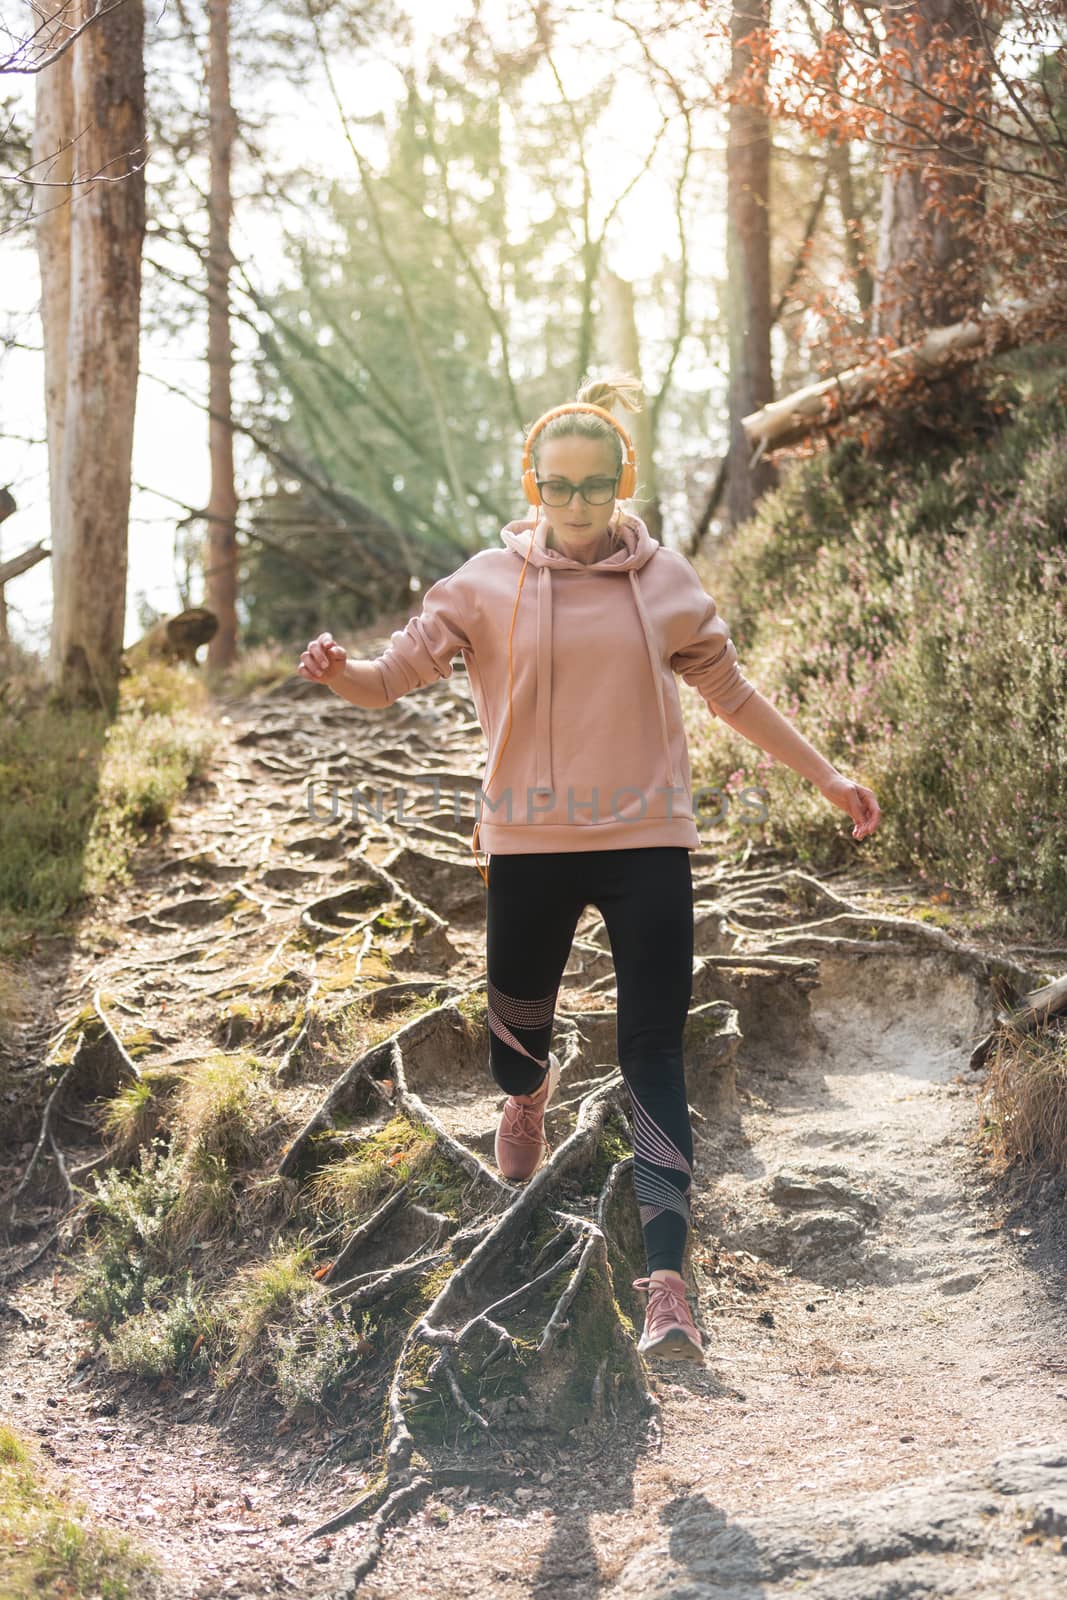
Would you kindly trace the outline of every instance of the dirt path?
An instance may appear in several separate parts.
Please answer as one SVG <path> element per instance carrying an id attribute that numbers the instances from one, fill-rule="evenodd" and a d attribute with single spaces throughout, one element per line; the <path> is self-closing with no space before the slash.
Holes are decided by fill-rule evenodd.
<path id="1" fill-rule="evenodd" d="M 1064 1340 L 1064 1188 L 1051 1185 L 1025 1205 L 991 1189 L 971 1145 L 976 1084 L 966 1058 L 991 1019 L 988 982 L 957 955 L 928 941 L 866 951 L 827 936 L 835 895 L 872 913 L 905 909 L 908 896 L 852 879 L 789 874 L 772 862 L 727 872 L 711 851 L 695 855 L 698 949 L 694 1004 L 728 1000 L 738 1022 L 729 1050 L 691 1081 L 696 1137 L 693 1281 L 709 1352 L 706 1368 L 662 1369 L 651 1379 L 661 1407 L 659 1447 L 629 1429 L 537 1456 L 510 1441 L 501 1461 L 531 1470 L 519 1489 L 442 1488 L 384 1538 L 380 1562 L 359 1590 L 371 1600 L 452 1592 L 481 1599 L 546 1593 L 734 1599 L 805 1591 L 839 1600 L 926 1594 L 1038 1597 L 1062 1591 L 1067 1530 L 1067 1347 Z M 213 785 L 183 802 L 171 831 L 75 944 L 41 954 L 39 1037 L 102 990 L 114 995 L 126 1024 L 152 1028 L 156 1061 L 186 1062 L 217 1043 L 220 1009 L 282 975 L 337 995 L 375 973 L 366 949 L 354 967 L 342 897 L 359 877 L 359 854 L 413 888 L 447 923 L 450 984 L 476 987 L 484 962 L 480 897 L 471 876 L 468 823 L 450 820 L 438 786 L 413 833 L 370 831 L 359 842 L 307 814 L 305 778 L 388 783 L 421 751 L 434 770 L 455 770 L 457 793 L 477 770 L 468 702 L 441 686 L 390 715 L 359 718 L 312 690 L 237 703 Z M 311 1542 L 306 1531 L 360 1493 L 371 1462 L 327 1456 L 341 1429 L 286 1430 L 268 1410 L 234 1416 L 201 1384 L 154 1385 L 110 1376 L 70 1317 L 71 1268 L 50 1260 L 10 1288 L 0 1326 L 5 1415 L 38 1440 L 100 1517 L 135 1534 L 162 1558 L 158 1596 L 340 1594 L 367 1535 L 359 1525 Z M 549 1127 L 557 1143 L 569 1132 L 583 1084 L 612 1062 L 612 973 L 598 916 L 583 918 L 561 998 L 560 1023 L 583 1043 Z M 487 1157 L 500 1098 L 477 1062 L 444 1076 L 424 1065 L 416 1087 L 455 1138 Z M 290 1115 L 310 1115 L 336 1068 L 308 1063 L 293 1086 Z M 311 966 L 299 936 L 309 904 L 339 932 Z M 796 959 L 796 982 L 760 968 L 769 953 Z M 440 866 L 397 852 L 406 839 L 432 851 Z M 412 982 L 429 981 L 416 948 L 404 960 Z"/>

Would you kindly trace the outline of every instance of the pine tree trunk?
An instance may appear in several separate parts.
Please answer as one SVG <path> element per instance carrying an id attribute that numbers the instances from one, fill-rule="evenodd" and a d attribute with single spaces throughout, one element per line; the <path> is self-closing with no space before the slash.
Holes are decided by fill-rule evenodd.
<path id="1" fill-rule="evenodd" d="M 70 300 L 63 446 L 58 468 L 57 544 L 50 668 L 53 687 L 62 700 L 116 707 L 124 632 L 131 463 L 137 384 L 142 245 L 145 225 L 145 162 L 144 11 L 138 3 L 104 10 L 72 45 L 73 125 L 78 135 L 74 152 L 75 202 L 70 215 Z M 95 0 L 78 0 L 77 20 L 95 15 Z"/>
<path id="2" fill-rule="evenodd" d="M 730 109 L 727 157 L 727 303 L 730 379 L 730 461 L 727 491 L 728 518 L 734 527 L 750 515 L 760 494 L 777 480 L 775 472 L 767 461 L 752 465 L 741 419 L 769 402 L 773 396 L 770 339 L 771 320 L 769 195 L 770 133 L 768 117 L 756 107 L 733 104 Z M 755 28 L 768 25 L 770 0 L 735 1 L 731 21 L 732 52 L 731 79 L 737 81 L 752 57 L 744 38 Z"/>
<path id="3" fill-rule="evenodd" d="M 884 175 L 872 333 L 898 344 L 917 337 L 924 329 L 958 322 L 980 310 L 983 297 L 982 265 L 964 225 L 980 212 L 985 185 L 980 152 L 969 137 L 940 133 L 941 146 L 928 149 L 925 163 L 897 172 L 888 169 Z M 921 86 L 930 70 L 926 53 L 934 25 L 945 23 L 954 36 L 974 41 L 978 34 L 971 0 L 922 0 L 907 12 L 915 32 L 898 32 L 892 22 L 900 8 L 890 5 L 887 22 L 894 46 L 905 49 L 911 62 L 909 75 Z M 900 85 L 896 114 L 907 118 L 910 103 L 917 108 L 910 120 L 928 122 L 931 105 L 920 89 Z M 932 196 L 939 202 L 936 215 L 926 208 Z"/>
<path id="4" fill-rule="evenodd" d="M 210 163 L 208 285 L 209 440 L 211 484 L 209 501 L 205 590 L 207 608 L 218 618 L 218 630 L 208 647 L 208 666 L 219 670 L 231 666 L 237 658 L 237 558 L 236 523 L 237 505 L 234 475 L 231 378 L 232 356 L 229 309 L 230 227 L 232 210 L 231 163 L 236 121 L 230 98 L 229 0 L 209 0 L 209 85 Z"/>
<path id="5" fill-rule="evenodd" d="M 35 238 L 41 286 L 41 316 L 43 335 L 45 420 L 49 471 L 51 537 L 54 583 L 59 588 L 70 540 L 62 525 L 61 470 L 64 449 L 68 335 L 70 314 L 70 241 L 72 206 L 69 184 L 74 164 L 73 130 L 72 50 L 68 50 L 35 78 L 36 105 L 31 154 L 35 174 L 45 179 L 48 185 L 33 189 Z M 49 9 L 50 15 L 41 19 L 40 45 L 43 53 L 55 48 L 76 24 L 76 2 Z"/>

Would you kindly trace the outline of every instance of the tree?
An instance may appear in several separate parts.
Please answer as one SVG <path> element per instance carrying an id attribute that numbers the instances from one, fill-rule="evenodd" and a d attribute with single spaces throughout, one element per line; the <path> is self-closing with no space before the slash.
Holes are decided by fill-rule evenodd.
<path id="1" fill-rule="evenodd" d="M 237 655 L 237 500 L 234 475 L 231 378 L 232 350 L 230 332 L 229 297 L 232 151 L 236 121 L 230 95 L 229 0 L 208 0 L 209 44 L 210 192 L 208 206 L 208 326 L 210 493 L 207 509 L 207 558 L 205 576 L 206 605 L 220 624 L 208 646 L 207 663 L 214 668 L 231 667 Z"/>
<path id="2" fill-rule="evenodd" d="M 764 460 L 751 461 L 740 419 L 774 398 L 771 358 L 770 217 L 770 126 L 763 110 L 740 99 L 731 102 L 727 154 L 727 195 L 728 321 L 730 377 L 730 452 L 727 485 L 728 517 L 735 526 L 749 517 L 759 496 L 777 480 L 775 470 Z M 766 27 L 770 0 L 734 0 L 731 16 L 731 82 L 742 79 L 752 60 L 749 39 L 754 27 Z"/>
<path id="3" fill-rule="evenodd" d="M 979 309 L 984 291 L 980 259 L 975 246 L 984 190 L 984 139 L 972 121 L 953 115 L 943 121 L 932 149 L 927 144 L 921 163 L 913 158 L 888 164 L 884 176 L 872 333 L 898 343 L 919 335 L 925 328 L 950 324 Z M 892 114 L 897 121 L 924 128 L 931 97 L 950 85 L 945 68 L 964 53 L 980 67 L 971 84 L 978 104 L 989 105 L 989 63 L 974 51 L 980 40 L 980 5 L 971 0 L 924 0 L 907 10 L 886 5 L 884 56 L 895 60 Z"/>
<path id="4" fill-rule="evenodd" d="M 750 67 L 732 92 L 783 124 L 793 123 L 827 144 L 872 148 L 883 163 L 883 208 L 873 326 L 858 324 L 852 308 L 854 273 L 847 287 L 811 283 L 808 300 L 817 368 L 824 374 L 863 364 L 892 346 L 979 309 L 983 300 L 1025 302 L 1067 277 L 1067 127 L 1062 114 L 1064 73 L 1063 31 L 1067 13 L 1063 0 L 924 0 L 922 5 L 876 10 L 862 0 L 832 0 L 829 27 L 817 32 L 813 49 L 797 43 L 788 21 L 753 32 Z"/>
<path id="5" fill-rule="evenodd" d="M 72 50 L 65 50 L 35 76 L 35 116 L 31 147 L 32 170 L 47 181 L 31 188 L 41 292 L 46 428 L 49 462 L 49 488 L 53 541 L 61 520 L 61 478 L 59 469 L 64 452 L 70 293 L 71 210 L 69 186 L 74 172 Z M 69 3 L 42 20 L 41 47 L 50 54 L 75 23 L 76 3 Z"/>
<path id="6" fill-rule="evenodd" d="M 66 372 L 60 379 L 54 363 L 49 471 L 58 486 L 53 502 L 53 606 L 50 671 L 53 690 L 62 698 L 115 708 L 124 631 L 131 460 L 137 386 L 142 243 L 145 225 L 145 153 L 144 12 L 139 0 L 128 0 L 97 15 L 94 0 L 79 0 L 65 13 L 78 32 L 70 49 L 70 95 L 63 73 L 53 77 L 58 60 L 42 74 L 42 117 L 62 144 L 77 137 L 71 183 L 77 187 L 77 204 L 70 209 L 68 267 L 63 265 L 62 232 L 50 232 L 42 269 L 50 278 L 41 303 L 47 342 L 67 341 Z M 63 285 L 69 276 L 69 304 L 64 304 Z"/>

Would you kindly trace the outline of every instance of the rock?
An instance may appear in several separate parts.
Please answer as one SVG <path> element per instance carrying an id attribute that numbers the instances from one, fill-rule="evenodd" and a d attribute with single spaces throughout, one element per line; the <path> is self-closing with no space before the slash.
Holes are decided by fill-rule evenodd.
<path id="1" fill-rule="evenodd" d="M 1066 1574 L 1056 1532 L 1067 1517 L 1067 1442 L 1011 1452 L 977 1470 L 903 1484 L 847 1499 L 824 1499 L 731 1520 L 699 1489 L 677 1508 L 667 1535 L 647 1543 L 627 1564 L 608 1594 L 611 1600 L 770 1600 L 796 1593 L 800 1581 L 822 1600 L 896 1600 L 902 1596 L 957 1597 L 961 1600 L 1039 1600 L 1061 1590 Z"/>

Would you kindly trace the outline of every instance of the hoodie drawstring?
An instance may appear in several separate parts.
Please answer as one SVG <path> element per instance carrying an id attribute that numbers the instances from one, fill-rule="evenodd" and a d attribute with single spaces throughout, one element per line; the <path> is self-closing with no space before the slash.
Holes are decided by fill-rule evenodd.
<path id="1" fill-rule="evenodd" d="M 551 576 L 547 565 L 539 568 L 537 606 L 536 716 L 535 720 L 536 758 L 536 783 L 539 790 L 552 791 L 551 740 L 550 724 L 551 702 L 552 621 Z"/>

